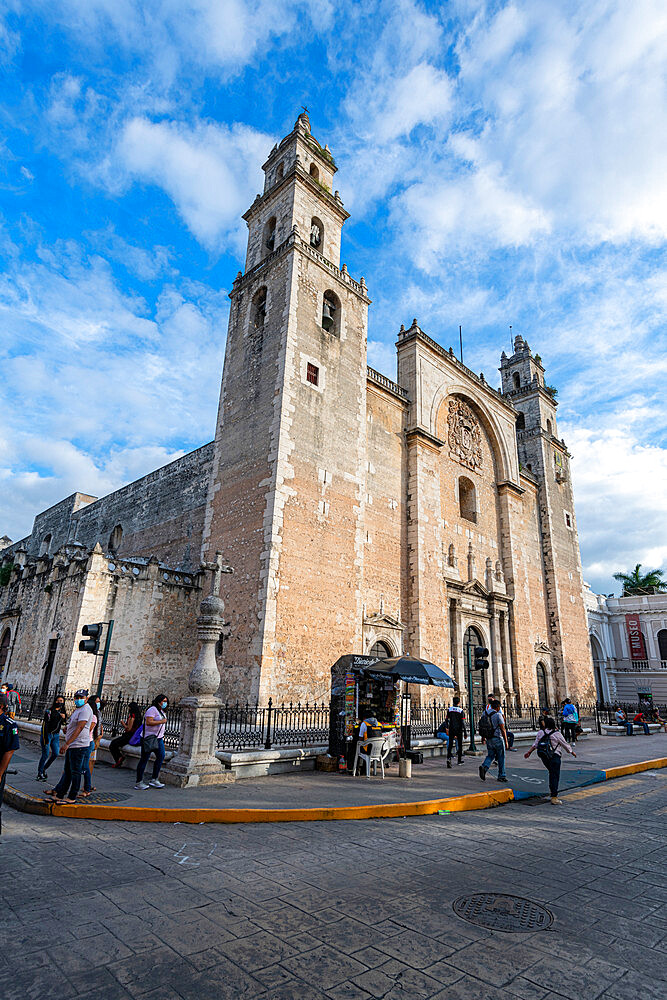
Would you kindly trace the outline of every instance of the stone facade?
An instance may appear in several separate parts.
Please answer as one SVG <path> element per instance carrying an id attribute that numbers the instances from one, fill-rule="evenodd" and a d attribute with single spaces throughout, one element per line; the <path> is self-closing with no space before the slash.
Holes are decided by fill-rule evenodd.
<path id="1" fill-rule="evenodd" d="M 601 700 L 633 703 L 649 698 L 657 705 L 667 705 L 667 593 L 616 598 L 593 594 L 587 587 L 585 593 L 591 649 L 598 692 Z M 638 617 L 644 644 L 645 658 L 632 660 L 625 615 L 634 615 Z"/>
<path id="2" fill-rule="evenodd" d="M 101 501 L 77 494 L 38 518 L 31 537 L 5 551 L 6 559 L 38 560 L 48 534 L 48 553 L 71 541 L 101 546 L 108 564 L 98 573 L 117 579 L 108 562 L 154 557 L 155 587 L 161 574 L 194 573 L 218 551 L 235 572 L 221 581 L 230 634 L 220 664 L 222 697 L 254 700 L 327 698 L 332 664 L 344 653 L 407 652 L 439 662 L 466 689 L 467 639 L 490 648 L 491 667 L 478 696 L 491 691 L 524 701 L 593 696 L 594 689 L 567 449 L 556 435 L 556 403 L 540 361 L 519 336 L 512 357 L 501 357 L 501 392 L 430 338 L 415 321 L 398 333 L 396 382 L 367 367 L 367 318 L 370 301 L 364 279 L 354 280 L 340 261 L 341 230 L 348 216 L 333 185 L 336 168 L 329 149 L 316 142 L 305 113 L 264 164 L 265 187 L 244 217 L 249 231 L 245 269 L 233 284 L 220 403 L 213 443 Z M 100 590 L 95 607 L 108 616 L 109 593 L 116 587 L 116 620 L 142 621 L 146 655 L 160 648 L 152 669 L 172 694 L 183 691 L 187 670 L 180 658 L 182 629 L 194 628 L 197 583 L 180 583 L 169 600 L 146 587 L 145 595 L 91 579 L 82 592 Z M 12 639 L 11 672 L 35 677 L 41 653 Z M 118 667 L 122 678 L 145 678 L 151 665 L 136 651 L 133 665 Z M 43 651 L 47 613 L 32 642 Z M 6 617 L 29 598 L 25 597 L 2 604 Z M 30 601 L 41 606 L 46 600 L 31 592 Z"/>

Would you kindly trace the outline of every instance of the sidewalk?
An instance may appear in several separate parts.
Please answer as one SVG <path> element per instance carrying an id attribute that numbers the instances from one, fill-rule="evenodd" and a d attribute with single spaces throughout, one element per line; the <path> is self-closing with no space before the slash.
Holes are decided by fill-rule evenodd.
<path id="1" fill-rule="evenodd" d="M 386 769 L 386 780 L 320 772 L 303 772 L 239 781 L 217 787 L 182 789 L 167 786 L 162 789 L 135 790 L 135 773 L 97 763 L 94 773 L 95 794 L 75 806 L 41 805 L 44 790 L 56 783 L 62 772 L 62 761 L 55 762 L 50 769 L 51 781 L 45 784 L 35 781 L 38 753 L 26 742 L 14 756 L 11 765 L 19 774 L 9 776 L 8 785 L 22 794 L 18 797 L 7 795 L 7 803 L 32 811 L 100 819 L 125 818 L 122 810 L 131 810 L 126 819 L 196 822 L 203 820 L 184 814 L 196 810 L 320 810 L 346 809 L 351 815 L 254 816 L 241 814 L 216 820 L 234 822 L 294 818 L 363 818 L 378 814 L 373 807 L 430 802 L 453 797 L 459 804 L 439 804 L 444 809 L 483 808 L 516 798 L 548 794 L 546 771 L 535 754 L 526 762 L 522 750 L 507 754 L 508 786 L 497 782 L 493 768 L 482 783 L 477 772 L 484 755 L 466 757 L 463 765 L 447 769 L 445 758 L 428 759 L 421 765 L 413 767 L 413 779 L 399 779 L 397 764 Z M 560 790 L 605 780 L 605 769 L 667 757 L 667 734 L 661 733 L 649 737 L 635 736 L 626 740 L 595 736 L 587 738 L 580 748 L 576 759 L 564 755 Z M 416 812 L 433 812 L 437 809 L 419 808 Z M 204 820 L 214 820 L 210 814 Z"/>

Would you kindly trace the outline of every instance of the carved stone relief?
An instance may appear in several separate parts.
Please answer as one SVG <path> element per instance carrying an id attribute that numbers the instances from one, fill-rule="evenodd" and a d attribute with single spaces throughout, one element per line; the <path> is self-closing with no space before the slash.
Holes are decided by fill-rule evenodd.
<path id="1" fill-rule="evenodd" d="M 470 469 L 481 468 L 483 462 L 481 429 L 478 421 L 470 407 L 462 400 L 453 397 L 449 402 L 448 427 L 448 442 L 450 450 L 456 456 L 460 463 Z"/>

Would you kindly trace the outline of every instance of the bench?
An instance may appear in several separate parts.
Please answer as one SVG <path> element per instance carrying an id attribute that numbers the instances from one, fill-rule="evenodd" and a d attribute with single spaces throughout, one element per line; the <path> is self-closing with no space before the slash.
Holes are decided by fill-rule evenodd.
<path id="1" fill-rule="evenodd" d="M 627 733 L 625 724 L 621 725 L 615 724 L 601 724 L 602 735 L 614 737 L 620 737 L 627 736 Z M 664 727 L 658 723 L 648 723 L 649 733 L 652 734 L 660 732 Z M 643 727 L 641 723 L 632 723 L 633 729 L 633 735 L 644 735 Z"/>

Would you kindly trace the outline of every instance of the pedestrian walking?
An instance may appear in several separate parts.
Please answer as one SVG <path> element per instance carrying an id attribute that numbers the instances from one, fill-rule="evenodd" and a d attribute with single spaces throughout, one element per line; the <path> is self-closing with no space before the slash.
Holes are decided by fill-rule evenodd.
<path id="1" fill-rule="evenodd" d="M 18 725 L 9 717 L 9 701 L 6 694 L 0 694 L 0 834 L 1 832 L 1 813 L 7 770 L 13 754 L 19 747 Z"/>
<path id="2" fill-rule="evenodd" d="M 40 738 L 40 742 L 42 751 L 38 766 L 37 781 L 47 781 L 47 770 L 60 754 L 60 730 L 67 720 L 65 708 L 65 701 L 63 695 L 57 694 L 54 699 L 51 707 L 44 712 Z"/>
<path id="3" fill-rule="evenodd" d="M 95 715 L 90 727 L 90 740 L 84 765 L 83 772 L 83 789 L 81 793 L 82 797 L 87 798 L 90 796 L 91 792 L 96 791 L 96 787 L 92 785 L 92 774 L 97 751 L 101 737 L 103 733 L 103 728 L 101 718 L 101 701 L 98 695 L 88 698 L 88 704 Z"/>
<path id="4" fill-rule="evenodd" d="M 447 757 L 447 767 L 451 769 L 454 744 L 455 740 L 457 744 L 457 757 L 459 766 L 463 764 L 463 739 L 466 735 L 465 718 L 463 710 L 460 706 L 460 698 L 457 696 L 453 698 L 452 706 L 448 709 L 445 721 L 445 726 L 448 738 Z"/>
<path id="5" fill-rule="evenodd" d="M 144 716 L 141 743 L 141 755 L 137 770 L 137 781 L 134 788 L 145 790 L 150 787 L 163 788 L 165 784 L 159 781 L 159 773 L 165 757 L 164 736 L 166 725 L 166 711 L 168 707 L 168 699 L 166 695 L 161 694 L 156 697 Z M 144 782 L 143 775 L 151 754 L 155 755 L 152 777 L 148 783 Z"/>
<path id="6" fill-rule="evenodd" d="M 544 728 L 540 729 L 531 748 L 524 755 L 527 760 L 535 749 L 549 775 L 549 787 L 551 803 L 558 806 L 563 802 L 558 796 L 562 750 L 564 749 L 575 758 L 577 754 L 566 741 L 558 730 L 554 718 L 547 716 L 544 720 Z"/>
<path id="7" fill-rule="evenodd" d="M 563 732 L 566 741 L 572 744 L 576 743 L 576 732 L 579 721 L 578 711 L 570 699 L 566 697 L 562 710 Z"/>
<path id="8" fill-rule="evenodd" d="M 79 792 L 83 774 L 84 764 L 91 741 L 90 736 L 91 724 L 96 719 L 93 710 L 86 702 L 88 691 L 80 688 L 75 694 L 75 708 L 69 719 L 65 736 L 65 742 L 60 751 L 65 754 L 65 763 L 62 777 L 56 786 L 45 793 L 60 803 L 74 803 Z"/>
<path id="9" fill-rule="evenodd" d="M 486 773 L 495 760 L 498 765 L 498 772 L 497 781 L 504 783 L 508 782 L 505 771 L 505 752 L 509 747 L 504 718 L 500 710 L 501 706 L 499 699 L 491 699 L 489 707 L 492 711 L 485 710 L 480 719 L 479 726 L 479 734 L 487 748 L 487 757 L 479 769 L 479 776 L 482 780 L 486 780 Z"/>
<path id="10" fill-rule="evenodd" d="M 11 683 L 7 683 L 7 693 L 9 717 L 13 719 L 20 714 L 21 704 L 20 693 L 15 689 Z"/>
<path id="11" fill-rule="evenodd" d="M 121 768 L 126 756 L 122 752 L 122 748 L 128 745 L 139 727 L 142 725 L 142 714 L 140 706 L 133 700 L 128 707 L 128 713 L 127 720 L 122 723 L 124 732 L 110 741 L 109 750 L 114 760 L 113 768 Z"/>

